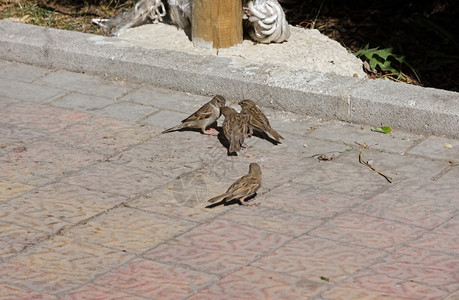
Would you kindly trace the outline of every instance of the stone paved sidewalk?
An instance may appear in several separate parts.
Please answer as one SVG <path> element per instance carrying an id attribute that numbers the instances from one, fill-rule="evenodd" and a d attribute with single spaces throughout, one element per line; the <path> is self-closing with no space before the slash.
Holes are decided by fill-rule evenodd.
<path id="1" fill-rule="evenodd" d="M 395 130 L 389 135 L 371 132 L 369 127 L 313 118 L 264 108 L 273 125 L 286 139 L 280 146 L 254 136 L 248 142 L 252 147 L 236 157 L 229 157 L 219 139 L 188 131 L 160 134 L 161 130 L 175 125 L 210 98 L 128 82 L 14 63 L 0 60 L 0 299 L 356 299 L 459 299 L 459 141 L 435 136 L 423 136 Z M 249 162 L 259 162 L 263 173 L 263 185 L 253 202 L 260 205 L 247 207 L 236 204 L 206 208 L 206 200 L 225 191 L 234 180 L 247 173 Z M 394 180 L 390 183 L 359 161 L 360 144 L 369 144 L 362 157 Z M 320 162 L 319 153 L 335 159 Z"/>

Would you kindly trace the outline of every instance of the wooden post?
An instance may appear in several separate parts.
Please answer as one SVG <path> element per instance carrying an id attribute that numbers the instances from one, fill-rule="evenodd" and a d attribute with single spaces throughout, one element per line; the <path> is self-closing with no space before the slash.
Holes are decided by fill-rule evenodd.
<path id="1" fill-rule="evenodd" d="M 195 45 L 204 48 L 227 48 L 237 44 L 242 43 L 243 36 L 242 25 L 242 0 L 193 0 L 192 15 L 192 40 Z"/>

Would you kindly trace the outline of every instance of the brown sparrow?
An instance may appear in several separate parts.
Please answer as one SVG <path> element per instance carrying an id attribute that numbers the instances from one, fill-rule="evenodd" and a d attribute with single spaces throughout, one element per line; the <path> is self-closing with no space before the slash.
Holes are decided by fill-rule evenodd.
<path id="1" fill-rule="evenodd" d="M 249 130 L 249 135 L 252 135 L 253 130 L 257 130 L 257 131 L 269 133 L 277 142 L 281 142 L 279 140 L 284 138 L 271 127 L 268 119 L 252 100 L 243 100 L 238 103 L 242 107 L 241 114 L 247 116 L 250 129 Z"/>
<path id="2" fill-rule="evenodd" d="M 220 109 L 225 106 L 226 101 L 224 97 L 219 95 L 217 95 L 191 115 L 185 119 L 181 121 L 183 123 L 176 126 L 165 130 L 161 133 L 167 133 L 169 132 L 186 128 L 201 129 L 202 133 L 206 134 L 215 135 L 206 130 L 206 128 L 216 121 L 220 117 L 221 113 Z"/>
<path id="3" fill-rule="evenodd" d="M 251 163 L 249 167 L 249 173 L 242 177 L 232 184 L 224 194 L 220 195 L 208 200 L 208 202 L 213 203 L 217 202 L 222 201 L 228 202 L 234 199 L 238 199 L 241 204 L 248 205 L 243 201 L 249 197 L 256 193 L 259 188 L 261 184 L 262 174 L 260 167 L 257 163 Z"/>
<path id="4" fill-rule="evenodd" d="M 232 108 L 227 106 L 220 109 L 225 118 L 222 125 L 223 129 L 223 133 L 230 144 L 229 149 L 229 153 L 239 152 L 244 144 L 244 139 L 246 134 L 248 130 L 248 125 L 246 117 L 238 113 Z"/>

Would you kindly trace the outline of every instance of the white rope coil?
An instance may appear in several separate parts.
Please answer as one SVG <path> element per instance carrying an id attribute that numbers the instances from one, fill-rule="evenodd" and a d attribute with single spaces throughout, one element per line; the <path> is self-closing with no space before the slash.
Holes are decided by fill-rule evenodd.
<path id="1" fill-rule="evenodd" d="M 251 38 L 262 43 L 269 43 L 274 42 L 279 43 L 287 40 L 290 36 L 290 29 L 283 10 L 277 0 L 255 0 L 248 3 L 248 9 L 247 13 L 249 22 L 252 24 L 253 28 L 248 31 Z"/>

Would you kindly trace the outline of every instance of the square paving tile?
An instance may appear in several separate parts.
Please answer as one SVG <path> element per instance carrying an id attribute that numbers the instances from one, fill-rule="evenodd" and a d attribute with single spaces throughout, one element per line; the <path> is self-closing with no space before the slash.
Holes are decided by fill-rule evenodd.
<path id="1" fill-rule="evenodd" d="M 222 280 L 195 294 L 187 299 L 220 299 L 223 297 L 229 299 L 305 299 L 318 293 L 325 288 L 325 284 L 314 282 L 280 273 L 260 269 L 248 266 L 227 275 Z"/>
<path id="2" fill-rule="evenodd" d="M 193 228 L 197 224 L 187 221 L 178 219 L 174 219 L 152 213 L 130 208 L 125 208 L 121 207 L 97 218 L 80 225 L 69 230 L 66 235 L 77 238 L 84 241 L 139 254 L 189 229 Z"/>
<path id="3" fill-rule="evenodd" d="M 216 276 L 206 274 L 189 270 L 179 267 L 171 266 L 147 260 L 135 260 L 116 269 L 103 276 L 95 281 L 96 284 L 145 297 L 152 299 L 182 299 L 196 291 L 216 281 Z"/>
<path id="4" fill-rule="evenodd" d="M 70 176 L 69 176 L 62 180 L 62 182 L 88 188 L 99 191 L 116 194 L 132 198 L 142 195 L 155 189 L 155 188 L 167 183 L 172 180 L 169 178 L 160 176 L 153 170 L 147 172 L 132 168 L 107 162 L 103 162 Z"/>
<path id="5" fill-rule="evenodd" d="M 192 230 L 149 252 L 144 256 L 159 261 L 190 266 L 195 269 L 212 273 L 219 274 L 225 273 L 243 266 L 247 264 L 263 253 L 279 246 L 287 241 L 288 237 L 278 234 L 272 233 L 241 225 L 231 223 L 221 220 L 215 220 L 197 227 Z"/>
<path id="6" fill-rule="evenodd" d="M 204 136 L 196 132 L 181 132 L 178 137 L 171 134 L 166 134 L 155 137 L 144 143 L 120 154 L 111 158 L 109 161 L 115 164 L 120 164 L 148 172 L 153 171 L 162 176 L 171 178 L 175 178 L 183 173 L 189 172 L 200 167 L 202 163 L 201 156 L 204 156 L 206 151 L 214 145 L 215 141 L 215 137 Z"/>
<path id="7" fill-rule="evenodd" d="M 0 150 L 8 152 L 12 151 L 19 152 L 28 144 L 38 139 L 42 138 L 46 136 L 46 134 L 42 132 L 36 130 L 24 128 L 17 126 L 0 123 Z"/>
<path id="8" fill-rule="evenodd" d="M 0 77 L 12 80 L 19 81 L 28 82 L 32 82 L 53 71 L 49 69 L 40 67 L 32 65 L 24 64 L 16 62 L 12 62 L 3 60 L 0 60 Z"/>
<path id="9" fill-rule="evenodd" d="M 358 300 L 363 299 L 432 299 L 441 299 L 448 294 L 447 292 L 433 287 L 422 285 L 421 284 L 404 279 L 400 279 L 387 276 L 383 273 L 378 273 L 371 271 L 365 271 L 359 273 L 344 281 L 335 288 L 322 294 L 323 299 L 354 299 Z"/>
<path id="10" fill-rule="evenodd" d="M 356 142 L 361 144 L 366 143 L 371 146 L 372 149 L 383 150 L 394 153 L 404 153 L 415 141 L 420 139 L 422 136 L 407 132 L 401 131 L 395 129 L 389 134 L 384 134 L 370 131 L 372 126 L 353 124 L 345 122 L 332 120 L 307 135 L 307 137 L 312 137 L 325 140 L 337 141 L 352 145 Z"/>
<path id="11" fill-rule="evenodd" d="M 4 201 L 16 196 L 24 193 L 36 187 L 33 186 L 24 184 L 10 181 L 0 180 L 0 201 Z"/>
<path id="12" fill-rule="evenodd" d="M 26 147 L 23 152 L 12 152 L 0 157 L 0 176 L 7 180 L 16 181 L 32 185 L 38 185 L 47 183 L 65 175 L 67 173 L 79 170 L 104 158 L 102 155 L 92 152 L 70 148 L 51 142 L 45 141 L 35 143 Z"/>
<path id="13" fill-rule="evenodd" d="M 32 83 L 21 82 L 16 80 L 12 80 L 8 78 L 2 78 L 0 81 L 0 96 L 5 97 L 9 97 L 30 102 L 35 102 L 39 103 L 65 94 L 65 90 L 53 87 L 45 87 Z"/>
<path id="14" fill-rule="evenodd" d="M 61 107 L 70 109 L 78 111 L 90 112 L 114 103 L 115 101 L 111 99 L 107 98 L 88 95 L 82 94 L 75 92 L 68 94 L 61 98 L 49 104 L 57 107 Z"/>
<path id="15" fill-rule="evenodd" d="M 151 129 L 127 122 L 107 117 L 93 116 L 86 120 L 68 128 L 56 134 L 55 139 L 61 143 L 75 147 L 99 152 L 105 154 L 113 154 L 117 152 L 125 150 L 134 145 L 143 143 L 157 133 Z"/>
<path id="16" fill-rule="evenodd" d="M 154 212 L 197 222 L 203 222 L 214 218 L 223 212 L 235 207 L 233 206 L 220 206 L 212 208 L 205 208 L 209 204 L 207 200 L 222 192 L 226 187 L 216 178 L 210 176 L 201 170 L 197 170 L 182 174 L 169 183 L 149 193 L 130 202 L 129 206 L 152 212 Z"/>
<path id="17" fill-rule="evenodd" d="M 363 213 L 382 218 L 396 221 L 419 226 L 431 229 L 448 220 L 458 212 L 456 210 L 459 206 L 459 190 L 457 184 L 442 184 L 431 180 L 411 179 L 395 184 L 382 193 L 377 195 L 368 201 L 354 208 L 354 211 Z"/>
<path id="18" fill-rule="evenodd" d="M 418 239 L 408 244 L 413 247 L 421 248 L 427 250 L 435 251 L 439 251 L 447 254 L 459 256 L 459 216 L 457 215 L 442 225 L 428 232 Z"/>
<path id="19" fill-rule="evenodd" d="M 330 220 L 323 225 L 311 231 L 309 234 L 342 242 L 386 250 L 390 250 L 414 238 L 427 231 L 425 229 L 370 216 L 356 213 L 348 212 Z"/>
<path id="20" fill-rule="evenodd" d="M 126 200 L 126 198 L 75 186 L 60 184 L 53 184 L 38 189 L 0 205 L 0 219 L 3 221 L 50 233 L 54 233 L 66 226 L 74 225 L 106 210 Z"/>
<path id="21" fill-rule="evenodd" d="M 308 236 L 303 236 L 288 243 L 279 249 L 271 253 L 251 264 L 253 266 L 261 268 L 265 270 L 283 273 L 293 276 L 301 277 L 307 280 L 322 283 L 321 276 L 329 278 L 329 283 L 333 284 L 371 264 L 383 256 L 387 255 L 386 252 L 368 248 L 346 245 L 332 241 Z"/>
<path id="22" fill-rule="evenodd" d="M 111 269 L 116 267 L 133 258 L 133 255 L 119 251 L 66 238 L 67 237 L 56 236 L 34 248 L 26 254 L 15 257 L 7 262 L 0 264 L 0 281 L 14 285 L 28 288 L 34 290 L 39 290 L 43 293 L 49 293 L 54 294 L 67 292 L 80 286 L 95 278 L 97 276 L 105 273 Z"/>
<path id="23" fill-rule="evenodd" d="M 276 209 L 280 209 L 284 211 L 291 212 L 315 218 L 328 218 L 340 212 L 347 211 L 355 204 L 363 201 L 362 198 L 351 196 L 341 193 L 333 192 L 325 190 L 317 189 L 310 185 L 293 182 L 288 182 L 264 195 L 262 205 Z"/>
<path id="24" fill-rule="evenodd" d="M 260 229 L 271 231 L 294 236 L 307 232 L 321 223 L 319 219 L 304 216 L 279 210 L 264 207 L 264 196 L 259 199 L 256 198 L 251 201 L 261 204 L 259 206 L 249 207 L 241 207 L 230 211 L 221 216 L 222 219 L 225 219 L 238 224 L 246 225 Z"/>
<path id="25" fill-rule="evenodd" d="M 56 132 L 90 117 L 88 113 L 79 112 L 61 108 L 27 102 L 17 102 L 10 105 L 0 111 L 0 120 L 5 124 L 29 128 L 35 130 L 39 130 L 46 133 L 51 133 Z"/>
<path id="26" fill-rule="evenodd" d="M 456 291 L 459 287 L 459 259 L 455 256 L 409 247 L 405 247 L 400 249 L 395 253 L 385 258 L 377 264 L 371 266 L 370 269 L 388 276 L 394 277 L 426 285 L 434 286 L 440 289 L 444 289 L 450 292 Z"/>
<path id="27" fill-rule="evenodd" d="M 80 288 L 62 297 L 58 299 L 65 300 L 95 299 L 100 300 L 106 299 L 117 300 L 129 299 L 136 300 L 145 299 L 145 298 L 126 293 L 116 290 L 116 287 L 113 289 L 102 287 L 91 284 L 86 284 Z"/>
<path id="28" fill-rule="evenodd" d="M 30 290 L 31 289 L 23 289 L 16 287 L 11 286 L 3 283 L 0 283 L 0 299 L 31 299 L 50 300 L 57 299 L 57 297 L 52 295 L 39 292 Z"/>
<path id="29" fill-rule="evenodd" d="M 151 86 L 145 86 L 141 88 L 129 93 L 120 99 L 124 101 L 130 101 L 146 105 L 153 106 L 160 108 L 184 113 L 188 116 L 192 114 L 207 102 L 211 100 L 212 97 L 205 97 L 177 91 Z M 181 119 L 176 123 L 179 124 Z"/>
<path id="30" fill-rule="evenodd" d="M 140 118 L 145 117 L 150 114 L 158 111 L 158 109 L 151 106 L 143 105 L 135 103 L 129 102 L 117 102 L 103 108 L 95 112 L 96 114 L 101 115 L 107 116 L 123 120 L 130 121 L 134 121 Z"/>
<path id="31" fill-rule="evenodd" d="M 62 70 L 58 70 L 43 77 L 35 82 L 37 84 L 55 87 L 61 89 L 69 91 L 83 91 L 87 94 L 101 97 L 112 98 L 120 97 L 126 93 L 139 87 L 140 85 L 123 81 L 112 81 L 98 76 L 94 76 Z"/>
<path id="32" fill-rule="evenodd" d="M 446 160 L 459 161 L 459 150 L 458 152 L 459 145 L 459 141 L 454 139 L 450 139 L 434 136 L 430 136 L 425 140 L 421 142 L 421 143 L 410 150 L 409 153 L 412 154 L 424 156 L 437 159 L 442 159 Z M 448 144 L 453 147 L 444 147 Z"/>
<path id="33" fill-rule="evenodd" d="M 0 223 L 0 245 L 2 245 L 0 249 L 0 260 L 7 257 L 15 254 L 29 246 L 33 245 L 39 241 L 46 238 L 47 234 L 31 229 L 20 227 L 13 224 L 4 223 Z"/>

